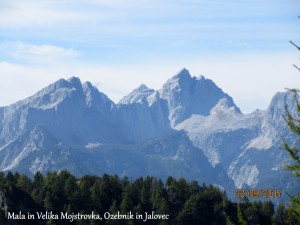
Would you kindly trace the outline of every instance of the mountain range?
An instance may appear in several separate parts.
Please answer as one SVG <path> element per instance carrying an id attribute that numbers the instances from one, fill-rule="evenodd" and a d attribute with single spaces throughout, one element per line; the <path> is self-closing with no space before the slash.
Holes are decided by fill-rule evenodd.
<path id="1" fill-rule="evenodd" d="M 282 136 L 290 143 L 295 142 L 296 137 L 292 135 L 283 117 L 286 105 L 291 112 L 296 112 L 295 100 L 290 92 L 277 92 L 266 110 L 257 110 L 248 114 L 243 114 L 230 96 L 222 91 L 213 81 L 202 76 L 196 77 L 191 76 L 188 70 L 184 69 L 167 81 L 160 90 L 153 90 L 142 84 L 116 104 L 89 82 L 83 83 L 78 78 L 62 79 L 46 87 L 30 97 L 0 109 L 0 171 L 17 171 L 31 176 L 38 171 L 44 173 L 66 169 L 79 176 L 87 174 L 96 175 L 106 173 L 133 178 L 150 175 L 165 179 L 169 176 L 179 177 L 217 185 L 226 190 L 229 196 L 234 198 L 235 189 L 277 189 L 292 194 L 300 189 L 300 185 L 290 172 L 283 170 L 290 156 L 283 150 Z M 275 201 L 283 201 L 287 198 L 283 197 Z"/>

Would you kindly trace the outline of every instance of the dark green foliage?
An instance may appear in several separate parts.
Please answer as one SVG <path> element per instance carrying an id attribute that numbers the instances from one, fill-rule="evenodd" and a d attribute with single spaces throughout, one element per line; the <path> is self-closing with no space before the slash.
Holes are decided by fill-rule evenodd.
<path id="1" fill-rule="evenodd" d="M 297 113 L 298 114 L 294 115 L 289 111 L 287 107 L 286 108 L 286 116 L 284 117 L 289 127 L 292 132 L 293 133 L 299 137 L 300 137 L 300 103 L 298 97 L 298 93 L 299 91 L 295 89 L 291 89 L 293 90 L 290 90 L 294 95 L 295 100 L 296 104 Z M 284 139 L 284 145 L 285 149 L 290 155 L 293 164 L 287 166 L 287 169 L 291 171 L 298 177 L 300 177 L 300 150 L 299 143 L 294 143 L 293 145 L 289 145 Z"/>
<path id="2" fill-rule="evenodd" d="M 296 114 L 294 115 L 288 110 L 288 106 L 286 106 L 286 114 L 284 117 L 290 129 L 293 134 L 300 138 L 300 103 L 298 98 L 299 96 L 299 90 L 293 89 L 290 90 L 294 95 L 296 106 Z M 287 167 L 286 165 L 286 169 L 292 172 L 298 178 L 300 178 L 300 150 L 299 141 L 292 144 L 290 144 L 285 140 L 283 139 L 284 146 L 285 150 L 289 153 L 291 161 L 291 162 Z M 300 218 L 300 192 L 294 196 L 290 196 L 291 208 L 296 215 Z"/>
<path id="3" fill-rule="evenodd" d="M 275 214 L 273 202 L 255 202 L 243 201 L 239 203 L 234 203 L 227 199 L 226 193 L 211 185 L 205 185 L 199 186 L 196 181 L 188 182 L 183 179 L 176 179 L 169 177 L 164 185 L 162 181 L 153 177 L 139 178 L 134 181 L 129 181 L 127 177 L 120 179 L 116 176 L 104 175 L 100 177 L 92 176 L 84 176 L 78 179 L 67 171 L 62 171 L 58 173 L 52 172 L 44 176 L 37 172 L 32 180 L 24 175 L 9 173 L 5 174 L 0 171 L 0 190 L 1 194 L 0 225 L 21 224 L 39 224 L 44 225 L 52 224 L 59 225 L 70 224 L 68 220 L 57 219 L 31 220 L 8 220 L 5 214 L 4 205 L 6 204 L 9 212 L 17 212 L 36 214 L 36 212 L 52 212 L 60 215 L 60 212 L 72 214 L 89 214 L 93 212 L 103 216 L 105 212 L 126 214 L 130 212 L 134 215 L 140 214 L 144 217 L 146 212 L 149 216 L 152 212 L 160 215 L 164 214 L 169 216 L 168 220 L 148 219 L 145 223 L 142 219 L 126 220 L 100 220 L 84 219 L 74 220 L 72 224 L 79 225 L 110 224 L 124 225 L 131 224 L 163 225 L 196 224 L 263 224 L 286 225 L 299 223 L 292 211 L 282 206 L 277 207 Z"/>
<path id="4" fill-rule="evenodd" d="M 300 148 L 299 144 L 300 132 L 300 108 L 299 93 L 300 91 L 297 89 L 291 89 L 289 90 L 293 93 L 296 105 L 296 112 L 294 115 L 290 110 L 289 112 L 287 104 L 286 106 L 286 114 L 284 117 L 290 129 L 292 134 L 296 135 L 297 139 L 298 138 L 296 143 L 290 144 L 285 140 L 283 140 L 285 150 L 289 153 L 291 160 L 292 163 L 285 168 L 293 173 L 294 173 L 297 178 L 300 178 Z M 300 220 L 300 193 L 299 191 L 296 195 L 292 196 L 290 196 L 291 207 L 289 208 L 291 209 L 293 213 L 297 215 L 299 220 Z M 289 42 L 293 45 L 300 51 L 300 47 L 291 41 Z M 300 68 L 294 64 L 293 66 L 300 71 Z"/>

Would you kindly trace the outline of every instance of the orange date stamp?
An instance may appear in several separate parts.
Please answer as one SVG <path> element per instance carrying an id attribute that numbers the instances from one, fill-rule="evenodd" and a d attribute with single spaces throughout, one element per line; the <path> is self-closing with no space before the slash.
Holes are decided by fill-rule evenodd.
<path id="1" fill-rule="evenodd" d="M 281 196 L 281 190 L 277 189 L 244 189 L 237 189 L 235 192 L 235 197 L 238 198 L 280 198 Z"/>

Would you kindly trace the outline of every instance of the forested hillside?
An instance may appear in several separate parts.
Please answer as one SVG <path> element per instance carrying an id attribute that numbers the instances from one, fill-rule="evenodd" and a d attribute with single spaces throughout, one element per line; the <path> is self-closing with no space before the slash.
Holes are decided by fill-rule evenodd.
<path id="1" fill-rule="evenodd" d="M 272 201 L 258 202 L 249 202 L 246 198 L 237 203 L 232 202 L 227 197 L 225 192 L 211 185 L 199 184 L 194 181 L 188 182 L 184 179 L 175 179 L 169 176 L 165 182 L 153 177 L 140 178 L 135 180 L 130 180 L 126 177 L 121 178 L 109 175 L 75 177 L 67 171 L 57 172 L 50 172 L 44 176 L 38 172 L 34 175 L 33 179 L 17 173 L 0 173 L 0 224 L 36 224 L 47 225 L 54 224 L 58 225 L 65 224 L 87 225 L 98 224 L 176 224 L 272 224 L 296 225 L 300 223 L 289 209 L 281 205 L 275 209 Z"/>

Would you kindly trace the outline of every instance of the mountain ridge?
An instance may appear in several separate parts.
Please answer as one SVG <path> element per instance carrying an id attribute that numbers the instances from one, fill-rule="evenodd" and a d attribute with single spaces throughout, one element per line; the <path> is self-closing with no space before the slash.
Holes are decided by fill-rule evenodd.
<path id="1" fill-rule="evenodd" d="M 277 175 L 285 179 L 290 175 L 283 169 L 282 162 L 289 158 L 285 152 L 278 152 L 281 147 L 280 135 L 286 134 L 290 143 L 296 138 L 289 135 L 288 127 L 282 117 L 285 111 L 285 105 L 289 106 L 291 111 L 295 113 L 295 106 L 292 95 L 288 92 L 278 93 L 274 96 L 267 110 L 258 110 L 244 115 L 235 104 L 233 99 L 212 81 L 202 76 L 191 76 L 187 69 L 183 69 L 167 81 L 159 91 L 141 85 L 123 98 L 116 104 L 89 82 L 81 83 L 79 78 L 60 79 L 44 88 L 32 96 L 0 109 L 0 170 L 6 171 L 10 170 L 33 174 L 39 170 L 44 173 L 53 170 L 60 170 L 66 168 L 76 174 L 116 173 L 121 176 L 155 175 L 159 177 L 173 176 L 194 178 L 200 182 L 212 183 L 214 179 L 217 185 L 225 187 L 233 193 L 234 188 L 241 188 L 245 187 L 256 188 L 266 187 L 266 180 L 272 181 Z M 288 181 L 279 183 L 272 182 L 281 188 L 292 192 L 300 186 L 297 182 L 291 186 Z M 267 162 L 261 159 L 268 158 Z"/>

